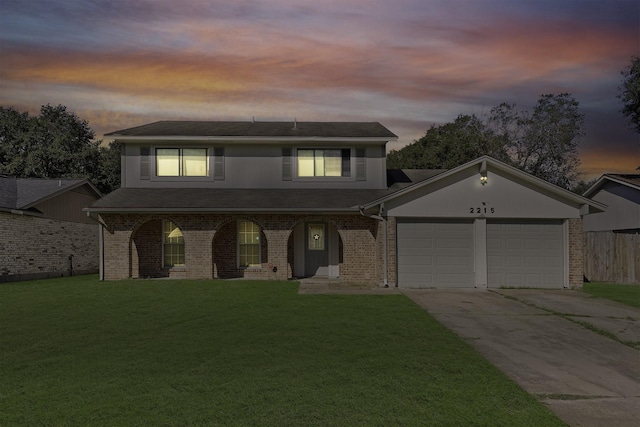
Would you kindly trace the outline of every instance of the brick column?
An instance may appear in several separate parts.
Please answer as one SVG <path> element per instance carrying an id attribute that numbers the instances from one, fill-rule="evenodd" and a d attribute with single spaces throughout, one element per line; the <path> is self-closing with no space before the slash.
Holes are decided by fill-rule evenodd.
<path id="1" fill-rule="evenodd" d="M 116 230 L 112 232 L 105 230 L 104 235 L 104 280 L 119 280 L 131 278 L 130 249 L 131 230 Z"/>
<path id="2" fill-rule="evenodd" d="M 264 229 L 263 231 L 268 243 L 268 254 L 267 261 L 277 268 L 277 272 L 270 271 L 266 272 L 269 279 L 286 280 L 288 279 L 288 262 L 287 246 L 290 230 Z"/>
<path id="3" fill-rule="evenodd" d="M 189 279 L 209 279 L 213 278 L 213 271 L 212 258 L 213 260 L 212 245 L 214 231 L 210 230 L 192 229 L 185 228 L 183 231 L 185 246 L 185 259 L 186 277 Z"/>
<path id="4" fill-rule="evenodd" d="M 569 286 L 572 288 L 581 288 L 583 284 L 584 270 L 584 260 L 583 262 L 584 250 L 583 223 L 582 218 L 568 219 L 569 239 Z"/>

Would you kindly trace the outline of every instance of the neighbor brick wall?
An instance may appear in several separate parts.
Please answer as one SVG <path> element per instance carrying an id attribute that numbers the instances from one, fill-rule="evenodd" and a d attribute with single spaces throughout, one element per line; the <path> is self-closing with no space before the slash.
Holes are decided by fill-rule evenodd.
<path id="1" fill-rule="evenodd" d="M 569 237 L 569 284 L 571 288 L 580 288 L 583 286 L 584 272 L 584 260 L 583 262 L 584 252 L 583 223 L 582 218 L 568 219 Z"/>
<path id="2" fill-rule="evenodd" d="M 18 215 L 4 212 L 0 212 L 0 275 L 0 281 L 6 281 L 54 277 L 69 275 L 69 255 L 73 255 L 73 268 L 74 274 L 96 273 L 98 269 L 99 256 L 98 247 L 98 224 L 87 224 L 41 218 L 28 215 Z"/>

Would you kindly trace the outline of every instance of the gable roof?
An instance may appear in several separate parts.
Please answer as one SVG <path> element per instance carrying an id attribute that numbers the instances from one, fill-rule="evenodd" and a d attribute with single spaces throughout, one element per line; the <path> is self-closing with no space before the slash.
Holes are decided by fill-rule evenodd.
<path id="1" fill-rule="evenodd" d="M 46 179 L 16 178 L 0 177 L 0 210 L 27 210 L 38 204 L 65 192 L 87 185 L 91 191 L 95 193 L 96 197 L 101 197 L 102 195 L 93 185 L 88 179 Z"/>
<path id="2" fill-rule="evenodd" d="M 369 209 L 382 203 L 424 187 L 432 185 L 453 175 L 463 170 L 471 168 L 477 168 L 479 174 L 482 168 L 489 166 L 496 169 L 516 177 L 541 189 L 549 192 L 563 199 L 580 205 L 589 207 L 589 212 L 600 212 L 605 210 L 606 206 L 557 186 L 537 177 L 485 155 L 472 161 L 454 168 L 430 178 L 399 190 L 367 203 L 363 205 L 363 209 Z"/>
<path id="3" fill-rule="evenodd" d="M 326 138 L 336 139 L 343 138 L 397 140 L 397 136 L 381 124 L 377 122 L 268 122 L 242 121 L 159 121 L 152 123 L 108 133 L 104 136 L 117 137 L 124 137 L 124 139 L 170 138 L 177 139 L 183 138 L 216 139 L 283 138 L 287 139 Z"/>
<path id="4" fill-rule="evenodd" d="M 583 193 L 584 197 L 590 197 L 592 196 L 603 187 L 605 183 L 609 182 L 613 182 L 624 185 L 637 190 L 640 190 L 640 174 L 604 174 L 588 189 Z"/>

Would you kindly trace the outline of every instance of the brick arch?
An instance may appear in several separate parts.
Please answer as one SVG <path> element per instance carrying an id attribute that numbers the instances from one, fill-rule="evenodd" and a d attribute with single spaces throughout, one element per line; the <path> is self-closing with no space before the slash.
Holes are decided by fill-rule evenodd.
<path id="1" fill-rule="evenodd" d="M 324 216 L 306 216 L 300 218 L 293 222 L 288 231 L 289 231 L 288 240 L 292 237 L 293 230 L 299 225 L 306 222 L 314 222 L 312 221 L 324 222 L 332 224 L 337 230 L 342 243 L 345 243 L 347 238 L 342 227 L 334 220 L 328 218 Z"/>
<path id="2" fill-rule="evenodd" d="M 295 220 L 290 226 L 288 236 L 286 241 L 287 248 L 286 257 L 288 269 L 287 273 L 289 278 L 295 276 L 295 243 L 294 230 L 299 226 L 304 226 L 304 223 L 309 222 L 324 222 L 335 228 L 338 233 L 339 240 L 337 251 L 338 249 L 337 258 L 338 266 L 342 265 L 344 261 L 344 249 L 347 238 L 345 230 L 338 221 L 335 220 L 322 215 L 314 215 L 310 216 L 303 216 Z"/>
<path id="3" fill-rule="evenodd" d="M 176 220 L 175 216 L 169 215 L 162 215 L 154 214 L 152 215 L 148 215 L 143 217 L 135 222 L 131 228 L 131 235 L 135 234 L 136 231 L 148 221 L 160 219 L 161 220 L 169 220 L 172 222 L 182 231 L 184 230 L 184 227 L 179 220 Z M 186 245 L 186 240 L 185 243 Z"/>
<path id="4" fill-rule="evenodd" d="M 148 215 L 135 222 L 131 228 L 131 233 L 129 239 L 129 277 L 168 277 L 169 273 L 168 269 L 164 268 L 162 232 L 162 220 L 168 220 L 174 223 L 183 233 L 183 237 L 186 253 L 186 248 L 188 244 L 188 238 L 184 232 L 184 225 L 172 215 Z M 154 226 L 148 224 L 157 222 Z"/>
<path id="5" fill-rule="evenodd" d="M 246 215 L 240 215 L 236 216 L 231 216 L 219 222 L 216 227 L 211 240 L 212 258 L 211 273 L 212 277 L 225 278 L 236 278 L 254 276 L 257 270 L 239 268 L 237 265 L 237 240 L 238 236 L 237 225 L 238 221 L 251 221 L 259 227 L 260 231 L 260 260 L 262 269 L 267 262 L 269 242 L 264 232 L 265 228 L 263 222 Z"/>
<path id="6" fill-rule="evenodd" d="M 236 222 L 239 220 L 245 220 L 253 222 L 259 226 L 262 231 L 266 228 L 264 224 L 260 221 L 253 217 L 245 215 L 239 215 L 237 216 L 230 216 L 218 222 L 215 227 L 214 232 L 211 238 L 211 244 L 215 241 L 216 236 L 216 232 L 222 228 L 226 225 L 231 222 Z"/>

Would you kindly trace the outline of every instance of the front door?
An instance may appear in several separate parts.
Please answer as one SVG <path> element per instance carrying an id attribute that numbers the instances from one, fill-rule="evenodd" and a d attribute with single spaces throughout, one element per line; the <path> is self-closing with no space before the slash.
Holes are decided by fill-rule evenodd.
<path id="1" fill-rule="evenodd" d="M 327 225 L 324 223 L 307 223 L 305 233 L 305 276 L 328 276 L 329 272 L 329 264 L 327 234 Z"/>

